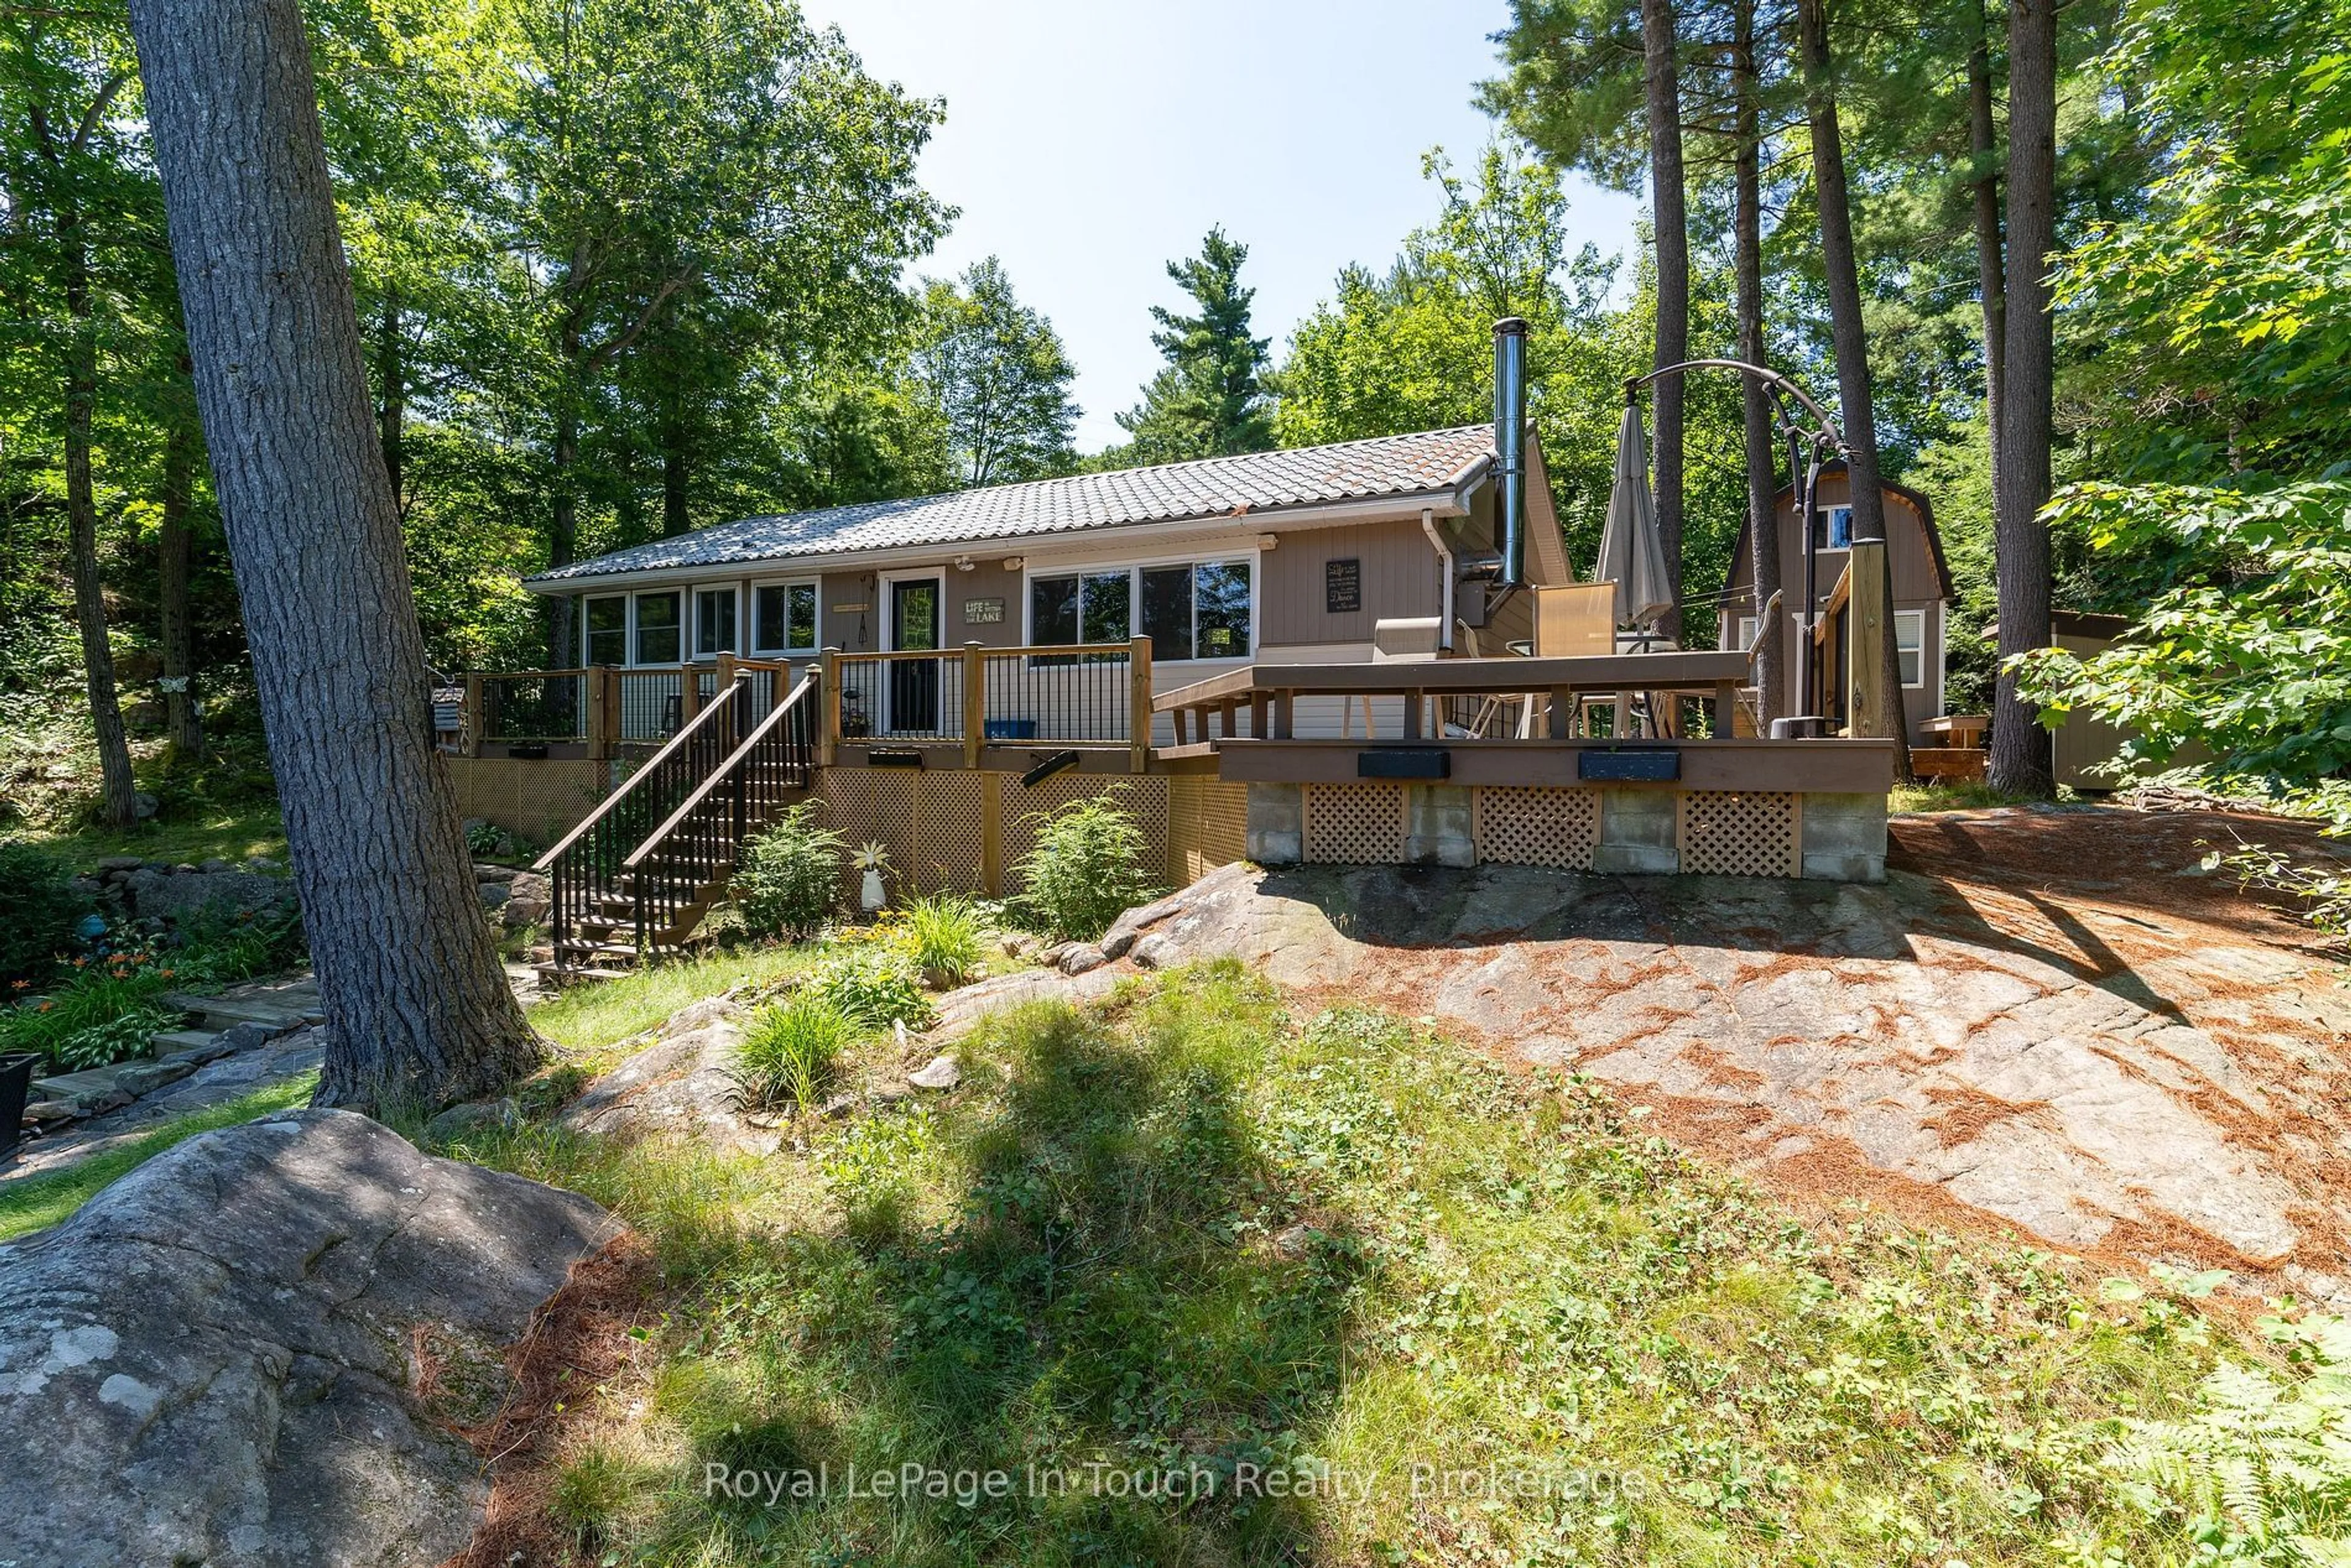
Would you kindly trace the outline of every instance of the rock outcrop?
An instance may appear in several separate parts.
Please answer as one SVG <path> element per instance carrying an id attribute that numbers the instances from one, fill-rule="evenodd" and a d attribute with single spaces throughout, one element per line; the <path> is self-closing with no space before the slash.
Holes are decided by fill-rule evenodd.
<path id="1" fill-rule="evenodd" d="M 571 1268 L 617 1233 L 614 1221 L 589 1200 L 518 1178 L 425 1156 L 379 1124 L 345 1112 L 293 1112 L 188 1141 L 108 1188 L 57 1230 L 0 1249 L 0 1560 L 58 1568 L 202 1563 L 206 1568 L 430 1565 L 465 1547 L 487 1501 L 482 1462 L 453 1431 L 494 1415 L 506 1386 L 503 1356 Z"/>

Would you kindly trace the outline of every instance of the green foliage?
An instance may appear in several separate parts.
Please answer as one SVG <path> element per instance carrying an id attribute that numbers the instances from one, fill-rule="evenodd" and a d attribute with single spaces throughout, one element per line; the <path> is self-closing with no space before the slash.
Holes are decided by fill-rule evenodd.
<path id="1" fill-rule="evenodd" d="M 833 1080 L 841 1056 L 858 1026 L 828 994 L 805 988 L 780 1003 L 760 1009 L 747 1021 L 730 1073 L 744 1104 L 759 1110 L 791 1105 L 806 1111 L 820 1103 Z"/>
<path id="2" fill-rule="evenodd" d="M 960 985 L 978 972 L 986 957 L 987 922 L 978 904 L 971 899 L 949 893 L 920 897 L 903 906 L 895 936 L 917 971 L 940 973 L 952 985 Z"/>
<path id="3" fill-rule="evenodd" d="M 1017 299 L 999 260 L 991 256 L 968 267 L 958 283 L 935 282 L 925 297 L 925 339 L 914 365 L 942 413 L 959 485 L 975 486 L 1027 480 L 1067 472 L 1075 461 L 1071 437 L 1079 412 L 1068 394 L 1076 372 L 1049 320 Z"/>
<path id="4" fill-rule="evenodd" d="M 814 822 L 820 802 L 808 800 L 787 809 L 768 829 L 750 840 L 740 855 L 730 894 L 747 930 L 757 936 L 800 939 L 815 935 L 833 914 L 840 901 L 841 871 L 847 846 L 839 833 Z"/>
<path id="5" fill-rule="evenodd" d="M 2205 870 L 2226 869 L 2237 875 L 2240 887 L 2255 886 L 2294 900 L 2305 921 L 2339 947 L 2351 947 L 2351 876 L 2337 867 L 2305 863 L 2279 850 L 2262 843 L 2247 843 L 2231 852 L 2213 851 L 2204 858 Z"/>
<path id="6" fill-rule="evenodd" d="M 1195 301 L 1198 313 L 1187 316 L 1153 306 L 1158 327 L 1152 339 L 1168 363 L 1145 388 L 1142 404 L 1115 417 L 1132 439 L 1116 459 L 1126 464 L 1154 464 L 1266 450 L 1275 444 L 1267 382 L 1269 340 L 1250 337 L 1250 308 L 1255 290 L 1238 284 L 1238 272 L 1249 251 L 1216 226 L 1208 230 L 1198 256 L 1167 264 L 1167 275 Z"/>
<path id="7" fill-rule="evenodd" d="M 920 976 L 903 951 L 886 944 L 872 944 L 852 949 L 820 965 L 807 978 L 807 990 L 829 1002 L 860 1030 L 883 1030 L 901 1022 L 921 1028 L 933 1016 L 933 1009 Z"/>
<path id="8" fill-rule="evenodd" d="M 1056 940 L 1091 940 L 1102 935 L 1124 910 L 1150 901 L 1160 890 L 1147 870 L 1151 848 L 1135 821 L 1106 794 L 1074 802 L 1040 820 L 1033 851 L 1017 867 L 1022 888 L 1015 906 Z"/>
<path id="9" fill-rule="evenodd" d="M 48 851 L 21 840 L 0 840 L 0 983 L 37 982 L 46 977 L 58 958 L 73 947 L 78 923 L 89 910 L 89 901 L 72 889 L 70 873 L 63 862 Z"/>
<path id="10" fill-rule="evenodd" d="M 148 1051 L 153 1033 L 172 1027 L 178 1015 L 165 1009 L 158 998 L 180 978 L 169 966 L 102 961 L 85 963 L 46 995 L 22 1000 L 0 1015 L 0 1050 L 39 1051 L 59 1071 L 73 1071 L 104 1065 Z"/>
<path id="11" fill-rule="evenodd" d="M 2351 482 L 2309 482 L 2259 491 L 2164 486 L 2077 485 L 2061 495 L 2052 508 L 2056 518 L 2081 526 L 2102 551 L 2176 551 L 2197 564 L 2191 581 L 2157 596 L 2128 637 L 2086 661 L 2053 649 L 2029 657 L 2021 686 L 2053 717 L 2075 706 L 2137 732 L 2121 755 L 2125 769 L 2163 768 L 2186 746 L 2200 746 L 2213 757 L 2212 770 L 2305 789 L 2351 770 Z"/>

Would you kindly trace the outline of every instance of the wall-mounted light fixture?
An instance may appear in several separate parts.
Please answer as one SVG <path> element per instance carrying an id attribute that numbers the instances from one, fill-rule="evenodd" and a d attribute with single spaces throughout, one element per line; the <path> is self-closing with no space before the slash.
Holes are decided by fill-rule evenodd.
<path id="1" fill-rule="evenodd" d="M 1278 545 L 1278 536 L 1270 533 L 1258 536 L 1256 541 L 1257 549 L 1267 552 L 1275 549 Z"/>
<path id="2" fill-rule="evenodd" d="M 1022 570 L 1025 564 L 1025 558 L 1019 556 L 1012 556 L 1005 559 L 1001 563 L 1002 570 L 1008 572 L 1017 572 Z"/>
<path id="3" fill-rule="evenodd" d="M 956 558 L 954 563 L 956 568 L 959 571 L 967 572 L 976 570 L 976 563 L 967 554 Z"/>

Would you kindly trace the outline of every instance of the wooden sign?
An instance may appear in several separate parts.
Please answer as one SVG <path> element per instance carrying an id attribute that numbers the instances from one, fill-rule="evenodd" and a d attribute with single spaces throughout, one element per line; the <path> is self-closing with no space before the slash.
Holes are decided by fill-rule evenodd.
<path id="1" fill-rule="evenodd" d="M 1006 601 L 1000 597 L 966 599 L 963 603 L 963 621 L 967 625 L 1000 624 L 1004 620 Z"/>
<path id="2" fill-rule="evenodd" d="M 1325 568 L 1326 612 L 1334 614 L 1357 612 L 1362 610 L 1361 565 L 1358 557 L 1327 560 Z"/>

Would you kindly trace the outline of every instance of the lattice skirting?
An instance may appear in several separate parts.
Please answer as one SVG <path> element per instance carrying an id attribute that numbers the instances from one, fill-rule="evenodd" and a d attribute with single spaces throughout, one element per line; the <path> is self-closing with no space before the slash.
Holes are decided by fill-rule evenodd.
<path id="1" fill-rule="evenodd" d="M 1186 887 L 1216 868 L 1247 858 L 1248 786 L 1189 775 L 1176 775 L 1167 779 L 1168 819 L 1166 877 L 1170 886 Z"/>
<path id="2" fill-rule="evenodd" d="M 1474 831 L 1479 862 L 1580 871 L 1590 870 L 1600 825 L 1599 791 L 1589 788 L 1488 786 L 1474 791 Z"/>
<path id="3" fill-rule="evenodd" d="M 1405 789 L 1394 785 L 1310 785 L 1304 790 L 1305 857 L 1310 863 L 1389 864 L 1403 861 L 1406 831 Z"/>
<path id="4" fill-rule="evenodd" d="M 1164 845 L 1169 841 L 1169 779 L 1165 777 L 1091 775 L 1072 770 L 1051 777 L 1026 789 L 1016 775 L 990 775 L 999 782 L 1001 820 L 1001 888 L 1007 895 L 1019 890 L 1019 864 L 1033 851 L 1041 820 L 1069 804 L 1108 793 L 1134 821 L 1148 845 Z"/>
<path id="5" fill-rule="evenodd" d="M 1801 797 L 1786 791 L 1691 791 L 1678 796 L 1678 835 L 1681 868 L 1685 873 L 1791 877 L 1800 874 Z"/>
<path id="6" fill-rule="evenodd" d="M 460 818 L 481 818 L 541 849 L 551 845 L 586 817 L 606 793 L 611 764 L 596 760 L 448 757 L 444 758 L 458 802 Z"/>

